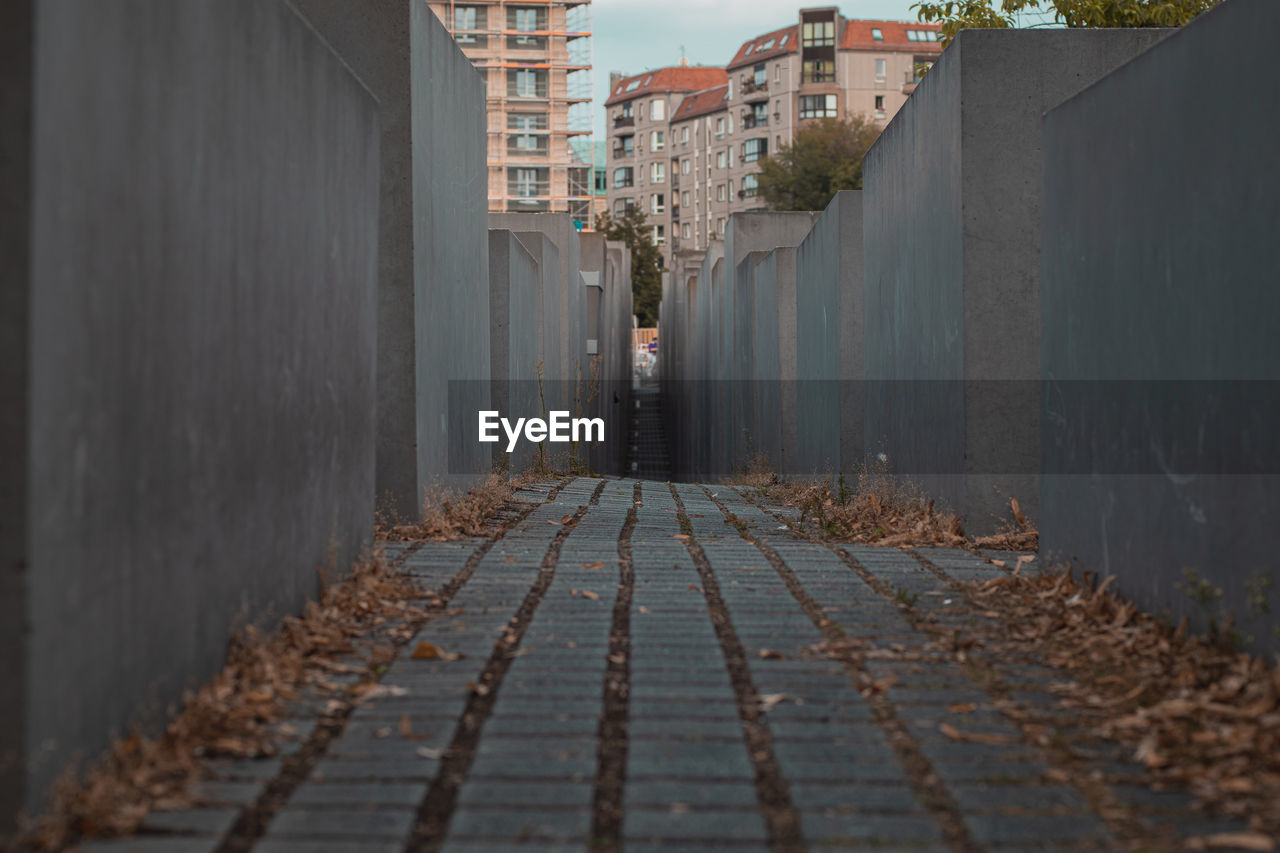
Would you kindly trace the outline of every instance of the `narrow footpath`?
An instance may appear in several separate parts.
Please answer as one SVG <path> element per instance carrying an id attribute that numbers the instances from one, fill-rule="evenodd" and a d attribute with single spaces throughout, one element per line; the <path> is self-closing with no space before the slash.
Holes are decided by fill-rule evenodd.
<path id="1" fill-rule="evenodd" d="M 388 557 L 443 601 L 443 608 L 388 666 L 378 688 L 346 715 L 322 716 L 324 707 L 299 710 L 297 747 L 278 759 L 225 762 L 202 788 L 206 808 L 154 813 L 137 839 L 84 845 L 83 850 L 182 853 L 398 853 L 402 851 L 899 850 L 922 851 L 1138 849 L 1116 838 L 1150 837 L 1152 850 L 1181 849 L 1174 837 L 1239 829 L 1237 824 L 1194 816 L 1188 795 L 1156 793 L 1123 780 L 1141 771 L 1127 756 L 1100 746 L 1088 764 L 1065 766 L 1028 736 L 1026 709 L 1055 714 L 1054 673 L 1046 668 L 937 653 L 939 631 L 977 616 L 958 605 L 955 581 L 997 577 L 1006 570 L 979 554 L 956 550 L 828 546 L 793 537 L 777 511 L 730 487 L 582 477 L 521 490 L 505 532 L 490 538 L 387 546 Z M 837 659 L 823 652 L 857 640 L 862 653 Z M 440 651 L 433 660 L 409 654 L 423 642 Z"/>

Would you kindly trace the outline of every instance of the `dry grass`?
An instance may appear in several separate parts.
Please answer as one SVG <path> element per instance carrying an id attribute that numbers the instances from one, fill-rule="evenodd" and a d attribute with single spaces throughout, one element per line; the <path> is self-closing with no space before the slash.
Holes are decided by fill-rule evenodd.
<path id="1" fill-rule="evenodd" d="M 429 490 L 423 504 L 420 521 L 412 524 L 378 524 L 375 531 L 378 538 L 390 541 L 445 541 L 490 533 L 490 519 L 525 481 L 525 477 L 511 478 L 495 473 L 463 494 L 443 487 Z"/>
<path id="2" fill-rule="evenodd" d="M 1032 658 L 1069 672 L 1072 680 L 1059 686 L 1065 702 L 1094 721 L 1098 733 L 1129 746 L 1159 786 L 1189 789 L 1208 810 L 1247 819 L 1252 833 L 1234 839 L 1247 849 L 1271 850 L 1280 833 L 1280 670 L 1265 659 L 1237 651 L 1229 626 L 1203 636 L 1188 636 L 1186 619 L 1176 629 L 1141 611 L 1109 590 L 1110 578 L 1095 589 L 1090 575 L 1080 584 L 1069 574 L 1045 574 L 1029 576 L 1013 575 L 971 585 L 969 595 L 977 606 L 1000 614 L 982 643 L 994 654 Z M 1190 848 L 1216 846 L 1214 838 L 1191 841 Z"/>
<path id="3" fill-rule="evenodd" d="M 355 701 L 375 686 L 374 672 L 391 659 L 396 643 L 408 640 L 406 626 L 427 616 L 435 596 L 422 596 L 407 578 L 391 573 L 379 554 L 360 563 L 345 580 L 324 590 L 318 602 L 309 602 L 301 615 L 284 619 L 270 635 L 251 628 L 232 641 L 225 667 L 206 685 L 185 697 L 182 709 L 157 739 L 137 733 L 117 741 L 81 779 L 67 773 L 56 786 L 51 807 L 35 824 L 24 843 L 29 850 L 60 850 L 78 838 L 134 834 L 148 812 L 191 805 L 190 784 L 204 775 L 204 759 L 219 757 L 249 758 L 275 755 L 281 739 L 294 733 L 278 722 L 307 688 L 332 694 L 338 701 Z M 329 683 L 331 673 L 354 673 L 367 676 L 348 688 Z"/>
<path id="4" fill-rule="evenodd" d="M 807 532 L 822 540 L 889 546 L 938 546 L 1035 551 L 1038 546 L 1038 535 L 1022 512 L 1016 499 L 1010 501 L 1012 517 L 998 535 L 972 539 L 965 535 L 961 521 L 955 514 L 937 509 L 935 502 L 912 483 L 882 471 L 862 469 L 851 486 L 841 474 L 836 490 L 830 486 L 831 477 L 802 481 L 783 481 L 772 471 L 766 454 L 758 454 L 745 469 L 731 480 L 735 484 L 758 489 L 763 500 L 798 509 Z"/>
<path id="5" fill-rule="evenodd" d="M 848 488 L 842 477 L 839 489 L 834 492 L 826 482 L 777 482 L 764 488 L 764 498 L 801 510 L 801 524 L 810 524 L 819 537 L 829 540 L 890 546 L 912 545 L 964 546 L 970 544 L 956 515 L 937 510 L 934 502 L 912 485 L 885 475 L 863 471 L 858 476 L 853 488 Z"/>

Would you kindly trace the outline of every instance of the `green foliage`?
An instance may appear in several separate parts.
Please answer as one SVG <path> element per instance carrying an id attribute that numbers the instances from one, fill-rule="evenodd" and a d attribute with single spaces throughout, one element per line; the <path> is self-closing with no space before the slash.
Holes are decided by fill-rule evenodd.
<path id="1" fill-rule="evenodd" d="M 794 143 L 759 161 L 758 191 L 770 209 L 784 211 L 808 211 L 825 209 L 837 191 L 849 189 L 860 189 L 862 185 L 862 159 L 881 132 L 880 126 L 865 116 L 855 115 L 845 120 L 825 118 L 804 126 L 795 136 Z"/>
<path id="2" fill-rule="evenodd" d="M 647 217 L 638 206 L 633 206 L 621 219 L 615 219 L 606 212 L 599 216 L 596 223 L 596 230 L 604 234 L 608 240 L 622 241 L 630 249 L 633 299 L 633 313 L 637 316 L 639 327 L 656 327 L 658 322 L 658 310 L 661 297 L 661 274 L 662 270 L 661 253 L 652 240 L 652 228 L 647 225 Z"/>
<path id="3" fill-rule="evenodd" d="M 1016 26 L 1018 14 L 1024 12 L 1037 15 L 1052 15 L 1053 22 L 1072 28 L 1115 28 L 1176 27 L 1184 25 L 1201 13 L 1216 5 L 1221 0 L 923 0 L 912 5 L 920 21 L 941 23 L 941 41 L 944 45 L 963 28 L 1008 28 Z"/>

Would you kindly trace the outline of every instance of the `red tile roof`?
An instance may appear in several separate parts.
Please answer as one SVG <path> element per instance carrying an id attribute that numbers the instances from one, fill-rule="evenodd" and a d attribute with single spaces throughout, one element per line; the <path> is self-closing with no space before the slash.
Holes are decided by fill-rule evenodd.
<path id="1" fill-rule="evenodd" d="M 840 41 L 840 49 L 871 50 L 909 50 L 922 53 L 941 53 L 941 46 L 935 41 L 913 41 L 908 36 L 908 31 L 924 31 L 937 32 L 941 25 L 893 21 L 848 20 Z M 874 39 L 871 29 L 880 29 L 883 39 Z"/>
<path id="2" fill-rule="evenodd" d="M 688 95 L 683 100 L 670 119 L 672 123 L 690 119 L 725 109 L 728 89 L 727 83 L 722 85 Z"/>
<path id="3" fill-rule="evenodd" d="M 798 25 L 792 26 L 766 33 L 744 43 L 726 66 L 727 71 L 778 56 L 795 52 L 798 46 Z M 770 45 L 762 49 L 758 49 L 766 45 Z"/>
<path id="4" fill-rule="evenodd" d="M 613 85 L 610 95 L 604 106 L 609 106 L 654 92 L 687 91 L 696 91 L 727 83 L 727 74 L 723 68 L 697 66 L 675 66 L 650 71 L 626 78 Z M 636 83 L 635 88 L 630 88 L 632 83 Z"/>

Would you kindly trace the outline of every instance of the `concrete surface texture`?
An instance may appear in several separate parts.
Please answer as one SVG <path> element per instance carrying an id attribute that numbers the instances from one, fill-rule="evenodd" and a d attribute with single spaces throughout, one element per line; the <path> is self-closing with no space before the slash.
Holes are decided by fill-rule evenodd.
<path id="1" fill-rule="evenodd" d="M 553 313 L 559 325 L 547 340 L 555 342 L 555 347 L 548 346 L 544 354 L 547 379 L 570 380 L 586 365 L 585 296 L 580 277 L 581 264 L 579 236 L 568 214 L 548 213 L 491 213 L 489 217 L 490 227 L 510 229 L 518 233 L 540 233 L 546 236 L 557 249 L 559 264 L 553 302 L 547 304 L 546 310 Z"/>
<path id="2" fill-rule="evenodd" d="M 908 475 L 961 512 L 971 532 L 991 531 L 1007 513 L 1009 497 L 1017 497 L 1034 520 L 1038 501 L 1040 340 L 1041 122 L 1042 114 L 1167 36 L 1166 30 L 976 30 L 961 32 L 864 159 L 866 315 L 866 370 L 872 386 L 867 415 L 867 444 L 885 448 L 892 470 Z"/>
<path id="3" fill-rule="evenodd" d="M 603 417 L 606 424 L 606 443 L 589 446 L 586 454 L 590 470 L 602 473 L 622 473 L 627 449 L 627 413 L 630 396 L 632 295 L 629 252 L 623 244 L 607 241 L 602 233 L 588 232 L 580 235 L 581 267 L 587 299 L 586 338 L 595 341 L 596 354 L 587 358 L 596 361 L 589 375 L 594 377 L 595 389 L 589 407 L 590 417 Z"/>
<path id="4" fill-rule="evenodd" d="M 482 78 L 426 4 L 414 1 L 409 7 L 412 92 L 414 265 L 415 373 L 418 448 L 417 459 L 419 497 L 438 484 L 460 487 L 472 485 L 487 468 L 488 447 L 475 442 L 476 413 L 489 403 L 484 383 L 490 378 L 487 209 L 485 88 Z"/>
<path id="5" fill-rule="evenodd" d="M 795 252 L 795 297 L 796 327 L 804 332 L 794 339 L 794 356 L 799 383 L 795 391 L 798 409 L 804 414 L 797 419 L 796 467 L 784 469 L 787 474 L 854 476 L 866 458 L 863 436 L 864 342 L 863 219 L 861 191 L 842 191 L 834 197 Z"/>
<path id="6" fill-rule="evenodd" d="M 537 316 L 541 292 L 539 266 L 514 233 L 504 229 L 489 230 L 489 267 L 491 394 L 492 408 L 504 415 L 532 416 L 541 410 L 536 395 L 535 368 L 538 359 L 539 327 L 530 319 Z M 493 444 L 492 463 L 516 471 L 523 470 L 532 460 L 532 445 L 522 442 L 513 454 L 507 454 L 505 442 Z"/>
<path id="7" fill-rule="evenodd" d="M 796 458 L 798 421 L 796 346 L 797 336 L 796 301 L 796 248 L 782 247 L 766 254 L 756 265 L 753 280 L 755 310 L 752 339 L 755 343 L 753 417 L 759 450 L 768 456 L 772 470 L 779 472 L 798 471 Z"/>
<path id="8" fill-rule="evenodd" d="M 381 131 L 381 187 L 379 217 L 379 245 L 376 481 L 379 507 L 387 513 L 408 519 L 417 517 L 422 503 L 417 470 L 417 420 L 415 375 L 417 336 L 413 307 L 415 300 L 414 200 L 424 188 L 414 183 L 412 153 L 413 137 L 411 110 L 413 83 L 409 48 L 414 35 L 408 4 L 370 0 L 293 0 L 293 4 L 377 98 Z"/>
<path id="9" fill-rule="evenodd" d="M 102 749 L 111 733 L 154 718 L 222 665 L 229 632 L 239 622 L 293 611 L 316 592 L 316 566 L 342 571 L 370 538 L 373 503 L 380 132 L 375 99 L 287 2 L 123 0 L 113 4 L 9 3 L 4 22 L 36 25 L 28 65 L 15 68 L 6 50 L 4 87 L 31 105 L 29 132 L 5 119 L 4 145 L 33 152 L 20 229 L 30 242 L 29 269 L 10 244 L 5 220 L 5 308 L 30 300 L 14 337 L 30 342 L 26 381 L 4 373 L 4 429 L 31 436 L 24 462 L 4 468 L 4 632 L 21 625 L 25 633 L 5 651 L 6 697 L 0 704 L 6 738 L 20 732 L 18 780 L 4 783 L 0 815 L 8 821 L 22 800 L 34 807 L 64 762 Z M 6 348 L 14 315 L 4 311 Z"/>
<path id="10" fill-rule="evenodd" d="M 1274 149 L 1280 128 L 1275 112 L 1256 105 L 1280 102 L 1280 75 L 1266 57 L 1268 36 L 1280 27 L 1280 7 L 1265 0 L 1230 0 L 1048 114 L 1044 122 L 1043 372 L 1045 377 L 1041 540 L 1044 551 L 1105 574 L 1117 574 L 1120 590 L 1150 610 L 1188 616 L 1203 629 L 1208 612 L 1186 594 L 1185 570 L 1221 589 L 1220 608 L 1235 615 L 1235 628 L 1262 649 L 1280 650 L 1276 565 L 1275 519 L 1280 513 L 1280 454 L 1274 426 L 1280 419 L 1275 321 L 1280 315 L 1280 295 L 1277 291 L 1280 164 L 1258 153 Z M 1250 84 L 1244 89 L 1215 87 L 1197 69 L 1227 63 Z M 1203 104 L 1211 102 L 1217 121 L 1203 121 Z M 1134 156 L 1100 157 L 1097 152 L 1134 152 Z"/>
<path id="11" fill-rule="evenodd" d="M 26 602 L 30 561 L 26 519 L 30 357 L 29 315 L 31 294 L 30 270 L 31 136 L 33 100 L 32 70 L 35 6 L 31 1 L 0 5 L 0 156 L 0 669 L 11 687 L 0 694 L 0 838 L 12 830 L 12 818 L 26 799 L 27 778 L 23 768 L 26 740 L 27 625 Z"/>

